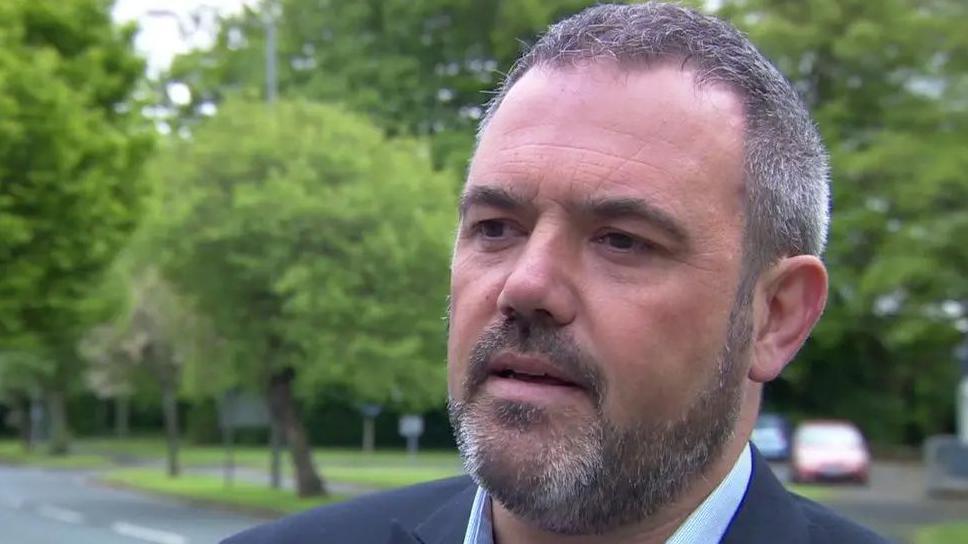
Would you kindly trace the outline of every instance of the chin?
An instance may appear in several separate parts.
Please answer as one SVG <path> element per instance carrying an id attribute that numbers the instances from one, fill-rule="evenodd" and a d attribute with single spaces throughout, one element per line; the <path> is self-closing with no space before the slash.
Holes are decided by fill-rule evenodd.
<path id="1" fill-rule="evenodd" d="M 578 489 L 588 482 L 603 464 L 602 447 L 602 431 L 600 422 L 585 415 L 554 412 L 533 404 L 484 397 L 469 404 L 451 403 L 451 417 L 466 470 L 485 488 L 499 496 L 504 489 L 528 489 L 534 495 L 559 496 L 567 489 Z"/>

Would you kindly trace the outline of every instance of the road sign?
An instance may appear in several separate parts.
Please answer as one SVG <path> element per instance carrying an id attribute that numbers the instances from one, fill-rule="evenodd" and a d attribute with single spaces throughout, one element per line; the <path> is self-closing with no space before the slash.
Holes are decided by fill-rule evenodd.
<path id="1" fill-rule="evenodd" d="M 404 415 L 400 417 L 399 424 L 399 434 L 404 437 L 408 438 L 421 436 L 424 429 L 423 417 L 419 415 Z"/>
<path id="2" fill-rule="evenodd" d="M 265 401 L 258 395 L 250 391 L 232 390 L 223 395 L 218 404 L 219 420 L 221 428 L 267 428 L 270 422 L 268 410 Z"/>

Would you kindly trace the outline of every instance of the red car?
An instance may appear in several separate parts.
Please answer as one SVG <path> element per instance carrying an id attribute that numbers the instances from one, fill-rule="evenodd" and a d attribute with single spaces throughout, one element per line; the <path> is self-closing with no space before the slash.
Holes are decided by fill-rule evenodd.
<path id="1" fill-rule="evenodd" d="M 792 478 L 794 482 L 837 481 L 853 481 L 865 485 L 869 479 L 870 454 L 862 434 L 856 426 L 846 421 L 820 420 L 802 422 L 794 434 L 791 461 Z"/>

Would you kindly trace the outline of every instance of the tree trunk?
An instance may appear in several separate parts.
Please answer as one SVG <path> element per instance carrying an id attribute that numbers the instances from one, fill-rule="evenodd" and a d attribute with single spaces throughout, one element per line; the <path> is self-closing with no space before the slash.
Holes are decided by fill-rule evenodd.
<path id="1" fill-rule="evenodd" d="M 178 477 L 180 470 L 178 459 L 178 448 L 179 432 L 177 402 L 177 394 L 173 385 L 165 384 L 163 394 L 163 408 L 164 424 L 166 432 L 167 452 L 167 472 L 170 477 Z"/>
<path id="2" fill-rule="evenodd" d="M 317 496 L 327 494 L 323 481 L 319 476 L 314 465 L 304 427 L 296 408 L 292 393 L 292 383 L 295 372 L 291 369 L 286 369 L 273 375 L 270 380 L 269 395 L 269 404 L 271 417 L 277 421 L 281 428 L 288 444 L 294 471 L 297 494 L 301 497 Z"/>
<path id="3" fill-rule="evenodd" d="M 51 455 L 66 455 L 69 450 L 69 435 L 68 424 L 66 416 L 65 397 L 63 391 L 55 389 L 48 392 L 48 405 L 50 426 L 49 445 L 48 450 Z"/>
<path id="4" fill-rule="evenodd" d="M 117 438 L 122 439 L 127 437 L 129 433 L 129 424 L 130 398 L 126 395 L 119 395 L 115 397 L 115 429 Z"/>

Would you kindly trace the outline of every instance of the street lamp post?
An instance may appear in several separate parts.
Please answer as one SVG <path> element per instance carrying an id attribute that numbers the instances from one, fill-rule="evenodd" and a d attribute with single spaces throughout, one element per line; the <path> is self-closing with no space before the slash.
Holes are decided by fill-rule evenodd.
<path id="1" fill-rule="evenodd" d="M 265 7 L 264 21 L 265 27 L 265 66 L 266 88 L 266 100 L 270 105 L 276 102 L 278 88 L 276 56 L 277 40 L 277 36 L 275 20 L 277 16 L 277 4 L 271 0 L 267 0 Z"/>
<path id="2" fill-rule="evenodd" d="M 278 93 L 277 62 L 277 41 L 276 18 L 278 14 L 278 6 L 274 0 L 265 0 L 263 17 L 265 36 L 265 72 L 266 102 L 271 106 L 276 102 Z M 270 486 L 274 488 L 281 488 L 281 462 L 283 442 L 283 432 L 274 416 L 270 421 Z M 177 22 L 180 33 L 183 39 L 187 39 L 197 31 L 199 24 L 187 25 L 181 15 L 169 9 L 150 9 L 145 12 L 147 16 L 172 18 Z M 202 6 L 206 9 L 217 10 L 211 6 Z"/>

